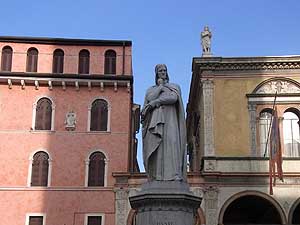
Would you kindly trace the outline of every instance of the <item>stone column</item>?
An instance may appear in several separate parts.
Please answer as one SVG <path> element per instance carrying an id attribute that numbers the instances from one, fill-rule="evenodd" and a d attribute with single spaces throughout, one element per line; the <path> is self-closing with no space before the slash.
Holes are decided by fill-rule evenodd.
<path id="1" fill-rule="evenodd" d="M 250 152 L 251 156 L 257 156 L 256 146 L 257 146 L 257 137 L 256 120 L 256 113 L 257 105 L 252 103 L 249 103 L 248 105 L 249 117 L 250 135 Z"/>
<path id="2" fill-rule="evenodd" d="M 206 221 L 206 225 L 217 225 L 218 223 L 218 191 L 217 187 L 210 186 L 205 189 L 204 190 L 205 209 Z"/>
<path id="3" fill-rule="evenodd" d="M 128 197 L 129 191 L 126 189 L 118 189 L 120 188 L 116 189 L 115 190 L 116 199 L 115 204 L 115 208 L 116 212 L 115 217 L 116 225 L 126 225 L 127 220 L 127 216 L 129 211 Z"/>
<path id="4" fill-rule="evenodd" d="M 214 111 L 213 107 L 214 103 L 214 96 L 213 98 L 214 92 L 214 87 L 213 80 L 209 79 L 204 79 L 206 80 L 201 80 L 202 85 L 203 97 L 203 118 L 204 122 L 203 127 L 204 145 L 204 156 L 215 156 L 214 136 L 213 123 L 213 116 Z"/>

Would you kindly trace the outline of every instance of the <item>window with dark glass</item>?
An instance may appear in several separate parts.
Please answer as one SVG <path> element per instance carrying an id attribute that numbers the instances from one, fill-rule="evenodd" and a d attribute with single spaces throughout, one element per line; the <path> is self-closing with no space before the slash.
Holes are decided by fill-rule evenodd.
<path id="1" fill-rule="evenodd" d="M 7 46 L 5 46 L 5 48 L 4 46 L 2 50 L 1 63 L 1 71 L 11 71 L 12 63 L 12 57 L 13 51 L 11 47 Z"/>
<path id="2" fill-rule="evenodd" d="M 102 217 L 100 216 L 88 216 L 88 220 L 87 225 L 101 225 L 101 223 Z"/>
<path id="3" fill-rule="evenodd" d="M 103 153 L 99 152 L 95 152 L 90 156 L 89 161 L 88 182 L 88 186 L 104 186 L 105 167 L 105 156 Z"/>
<path id="4" fill-rule="evenodd" d="M 53 54 L 53 65 L 52 72 L 55 73 L 63 73 L 64 61 L 64 51 L 60 49 L 56 49 Z"/>
<path id="5" fill-rule="evenodd" d="M 107 131 L 108 113 L 108 105 L 106 101 L 102 99 L 97 99 L 92 103 L 91 112 L 91 119 L 90 130 L 93 131 Z"/>
<path id="6" fill-rule="evenodd" d="M 109 50 L 105 52 L 105 58 L 104 73 L 107 74 L 116 74 L 116 66 L 117 66 L 116 62 L 117 60 L 117 56 L 116 52 L 112 50 Z"/>
<path id="7" fill-rule="evenodd" d="M 52 102 L 47 98 L 42 98 L 37 102 L 36 111 L 35 126 L 35 130 L 51 130 L 52 110 Z"/>
<path id="8" fill-rule="evenodd" d="M 49 161 L 49 157 L 47 153 L 40 151 L 42 152 L 37 152 L 33 157 L 32 165 L 31 184 L 31 186 L 47 186 L 48 184 L 48 177 Z"/>
<path id="9" fill-rule="evenodd" d="M 30 216 L 29 219 L 29 225 L 43 225 L 43 216 Z"/>
<path id="10" fill-rule="evenodd" d="M 81 50 L 79 54 L 79 64 L 78 73 L 81 74 L 89 74 L 90 55 L 89 51 L 87 50 Z"/>
<path id="11" fill-rule="evenodd" d="M 38 50 L 34 48 L 30 48 L 27 52 L 27 61 L 26 72 L 37 72 L 38 58 Z"/>

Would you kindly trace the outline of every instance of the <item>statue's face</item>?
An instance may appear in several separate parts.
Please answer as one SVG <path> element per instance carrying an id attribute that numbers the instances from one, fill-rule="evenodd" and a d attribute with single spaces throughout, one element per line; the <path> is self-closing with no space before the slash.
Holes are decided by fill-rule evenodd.
<path id="1" fill-rule="evenodd" d="M 158 78 L 160 78 L 164 80 L 168 79 L 167 78 L 167 69 L 164 67 L 160 67 L 157 72 L 158 76 Z"/>

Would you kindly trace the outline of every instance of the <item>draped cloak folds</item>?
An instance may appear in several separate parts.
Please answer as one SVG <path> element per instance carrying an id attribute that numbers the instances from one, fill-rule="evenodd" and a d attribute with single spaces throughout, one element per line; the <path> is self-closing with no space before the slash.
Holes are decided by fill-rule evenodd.
<path id="1" fill-rule="evenodd" d="M 150 179 L 157 180 L 186 180 L 186 128 L 183 103 L 182 101 L 180 87 L 177 85 L 168 83 L 164 85 L 168 91 L 160 94 L 155 101 L 161 104 L 159 106 L 146 113 L 142 131 L 143 139 L 143 157 L 145 169 Z M 147 96 L 153 92 L 157 86 L 148 88 L 145 99 L 145 105 L 147 105 L 150 101 Z M 173 102 L 167 97 L 173 98 Z"/>

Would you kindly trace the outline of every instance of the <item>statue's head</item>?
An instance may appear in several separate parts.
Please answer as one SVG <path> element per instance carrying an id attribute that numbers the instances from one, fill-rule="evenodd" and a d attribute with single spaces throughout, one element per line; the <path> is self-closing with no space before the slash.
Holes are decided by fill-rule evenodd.
<path id="1" fill-rule="evenodd" d="M 209 27 L 206 25 L 204 28 L 205 31 L 209 31 Z"/>
<path id="2" fill-rule="evenodd" d="M 167 70 L 167 66 L 164 64 L 157 64 L 155 67 L 155 72 L 156 76 L 155 77 L 155 82 L 157 86 L 158 84 L 158 79 L 162 79 L 167 83 L 169 82 L 169 78 Z"/>

